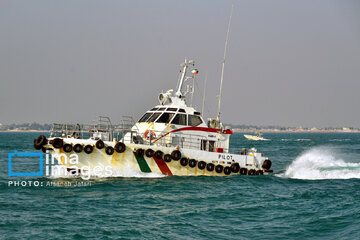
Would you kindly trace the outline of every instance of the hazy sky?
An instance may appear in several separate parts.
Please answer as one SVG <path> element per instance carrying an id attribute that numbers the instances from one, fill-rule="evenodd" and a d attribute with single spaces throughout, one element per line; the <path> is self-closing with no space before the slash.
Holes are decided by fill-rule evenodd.
<path id="1" fill-rule="evenodd" d="M 199 71 L 197 78 L 202 89 L 206 73 L 208 77 L 206 97 L 211 114 L 216 115 L 222 57 L 228 20 L 232 2 L 235 6 L 233 15 L 223 89 L 222 118 L 225 123 L 314 127 L 337 126 L 347 126 L 360 127 L 360 1 L 268 1 L 219 1 L 167 1 L 124 1 L 4 1 L 0 0 L 0 123 L 42 122 L 90 122 L 99 115 L 109 115 L 116 124 L 122 115 L 131 115 L 137 119 L 147 110 L 158 103 L 157 98 L 160 91 L 176 87 L 180 66 L 185 57 L 195 60 Z M 194 104 L 201 111 L 201 99 L 197 94 Z"/>

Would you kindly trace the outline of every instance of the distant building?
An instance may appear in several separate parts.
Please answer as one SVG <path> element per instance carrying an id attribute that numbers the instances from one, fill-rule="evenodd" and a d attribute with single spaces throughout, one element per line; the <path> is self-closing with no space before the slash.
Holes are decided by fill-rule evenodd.
<path id="1" fill-rule="evenodd" d="M 343 132 L 351 132 L 350 128 L 346 127 L 344 127 L 342 128 Z"/>

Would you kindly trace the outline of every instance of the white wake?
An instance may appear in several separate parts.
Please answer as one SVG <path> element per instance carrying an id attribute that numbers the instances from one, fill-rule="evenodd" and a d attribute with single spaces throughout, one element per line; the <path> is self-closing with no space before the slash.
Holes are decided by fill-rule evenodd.
<path id="1" fill-rule="evenodd" d="M 289 178 L 302 179 L 314 180 L 325 179 L 341 179 L 360 178 L 360 163 L 348 162 L 345 161 L 341 158 L 335 156 L 337 155 L 327 148 L 322 147 L 320 148 L 314 148 L 302 154 L 293 161 L 286 169 L 285 173 L 277 175 L 277 176 Z M 351 159 L 352 161 L 357 159 Z"/>

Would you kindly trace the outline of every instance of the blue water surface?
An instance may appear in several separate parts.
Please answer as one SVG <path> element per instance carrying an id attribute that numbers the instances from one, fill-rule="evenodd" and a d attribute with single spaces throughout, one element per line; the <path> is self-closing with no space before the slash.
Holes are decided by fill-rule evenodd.
<path id="1" fill-rule="evenodd" d="M 53 179 L 42 177 L 8 177 L 8 153 L 17 150 L 21 152 L 33 152 L 33 141 L 40 133 L 0 133 L 0 239 L 360 239 L 360 192 L 360 133 L 289 133 L 263 134 L 272 141 L 248 141 L 239 133 L 232 134 L 231 148 L 255 147 L 271 159 L 273 163 L 274 174 L 266 176 L 193 177 L 133 178 L 112 177 L 86 181 L 80 179 Z M 13 186 L 10 181 L 38 181 L 44 186 Z M 33 168 L 31 161 L 24 161 L 17 171 Z"/>

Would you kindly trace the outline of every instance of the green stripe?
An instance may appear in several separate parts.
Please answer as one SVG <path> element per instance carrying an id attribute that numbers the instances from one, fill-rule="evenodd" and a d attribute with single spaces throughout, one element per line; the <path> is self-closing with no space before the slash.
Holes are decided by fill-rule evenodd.
<path id="1" fill-rule="evenodd" d="M 142 157 L 137 156 L 135 152 L 134 153 L 134 154 L 136 158 L 140 168 L 142 172 L 148 172 L 146 173 L 152 172 L 150 168 L 144 158 Z"/>

